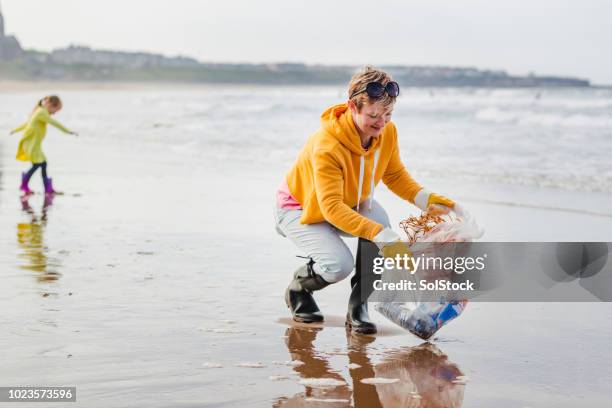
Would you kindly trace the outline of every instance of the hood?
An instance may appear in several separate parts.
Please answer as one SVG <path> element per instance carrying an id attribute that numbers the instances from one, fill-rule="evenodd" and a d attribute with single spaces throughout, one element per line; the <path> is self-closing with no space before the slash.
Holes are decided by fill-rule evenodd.
<path id="1" fill-rule="evenodd" d="M 367 151 L 361 146 L 361 140 L 350 111 L 347 104 L 343 103 L 331 107 L 324 111 L 321 116 L 321 126 L 331 135 L 336 138 L 339 142 L 353 153 L 362 156 L 372 154 L 377 148 L 380 141 L 380 137 L 374 138 L 370 147 Z"/>

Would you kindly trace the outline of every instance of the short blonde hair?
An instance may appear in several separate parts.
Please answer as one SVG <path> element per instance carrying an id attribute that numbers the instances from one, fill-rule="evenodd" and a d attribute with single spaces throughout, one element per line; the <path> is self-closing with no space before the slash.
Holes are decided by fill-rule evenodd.
<path id="1" fill-rule="evenodd" d="M 391 76 L 386 72 L 368 65 L 361 70 L 355 74 L 354 74 L 349 83 L 348 93 L 349 99 L 354 102 L 359 112 L 366 102 L 369 103 L 380 102 L 386 107 L 395 103 L 396 97 L 391 97 L 385 92 L 382 97 L 374 100 L 365 92 L 362 92 L 357 95 L 353 95 L 356 93 L 364 90 L 369 82 L 380 82 L 384 87 L 388 82 L 393 81 Z"/>

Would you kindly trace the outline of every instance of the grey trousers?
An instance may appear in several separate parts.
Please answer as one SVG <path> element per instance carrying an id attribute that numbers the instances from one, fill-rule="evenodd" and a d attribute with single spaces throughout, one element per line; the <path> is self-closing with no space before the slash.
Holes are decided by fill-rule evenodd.
<path id="1" fill-rule="evenodd" d="M 349 276 L 355 266 L 355 261 L 349 248 L 340 236 L 353 237 L 338 229 L 328 222 L 323 222 L 312 224 L 300 224 L 302 210 L 288 210 L 275 208 L 276 229 L 279 234 L 291 240 L 304 254 L 315 262 L 313 270 L 329 283 L 339 282 Z M 370 211 L 366 201 L 360 208 L 359 213 L 364 216 L 386 227 L 390 227 L 388 215 L 382 206 L 375 199 L 372 203 L 372 207 Z"/>

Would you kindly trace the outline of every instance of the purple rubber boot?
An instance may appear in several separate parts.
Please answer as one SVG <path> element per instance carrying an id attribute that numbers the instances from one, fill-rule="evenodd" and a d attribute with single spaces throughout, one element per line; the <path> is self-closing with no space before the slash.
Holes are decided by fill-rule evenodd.
<path id="1" fill-rule="evenodd" d="M 33 194 L 33 193 L 32 189 L 31 191 L 28 185 L 29 183 L 29 177 L 27 177 L 27 173 L 22 173 L 22 182 L 20 188 L 24 195 L 29 195 Z"/>
<path id="2" fill-rule="evenodd" d="M 56 191 L 53 189 L 52 180 L 51 178 L 45 178 L 44 181 L 45 194 L 50 194 L 48 195 L 56 194 Z"/>

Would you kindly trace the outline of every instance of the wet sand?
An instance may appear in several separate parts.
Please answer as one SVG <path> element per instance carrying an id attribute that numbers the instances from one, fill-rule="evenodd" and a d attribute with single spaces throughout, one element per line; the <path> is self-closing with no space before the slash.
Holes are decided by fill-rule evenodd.
<path id="1" fill-rule="evenodd" d="M 327 406 L 488 407 L 550 407 L 605 406 L 610 399 L 610 352 L 612 308 L 604 303 L 556 304 L 470 304 L 461 318 L 444 327 L 429 345 L 372 313 L 382 332 L 376 337 L 357 337 L 346 333 L 342 322 L 349 290 L 348 280 L 316 294 L 328 321 L 323 327 L 308 327 L 292 324 L 282 296 L 292 271 L 300 262 L 291 243 L 276 235 L 272 223 L 272 194 L 288 163 L 231 162 L 222 157 L 193 157 L 155 145 L 148 146 L 88 139 L 86 135 L 74 140 L 55 135 L 47 150 L 55 183 L 66 194 L 46 203 L 39 193 L 23 203 L 16 190 L 22 165 L 12 160 L 16 139 L 2 138 L 0 145 L 0 242 L 2 332 L 0 336 L 0 385 L 77 386 L 77 407 Z M 601 215 L 580 213 L 584 201 L 575 193 L 490 185 L 460 186 L 429 178 L 423 181 L 463 201 L 486 229 L 488 240 L 611 240 L 612 221 L 605 206 L 595 199 L 591 209 Z M 382 190 L 377 196 L 397 221 L 415 211 Z M 31 185 L 40 192 L 39 174 Z M 520 201 L 522 206 L 503 204 Z"/>

